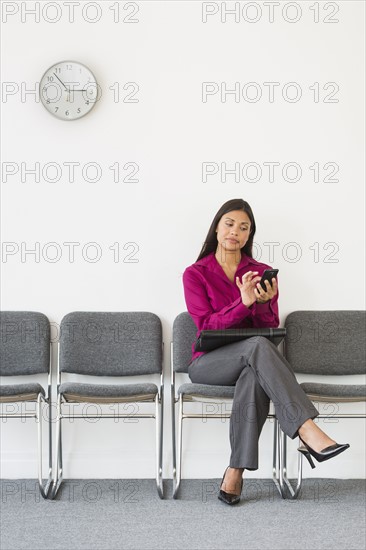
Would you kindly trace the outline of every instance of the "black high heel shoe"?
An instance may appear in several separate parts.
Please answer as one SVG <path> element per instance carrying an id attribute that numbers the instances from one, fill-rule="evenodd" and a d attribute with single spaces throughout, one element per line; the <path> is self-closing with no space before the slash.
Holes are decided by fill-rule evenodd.
<path id="1" fill-rule="evenodd" d="M 316 452 L 303 441 L 299 435 L 299 440 L 303 443 L 304 447 L 299 447 L 298 450 L 301 453 L 306 457 L 310 464 L 311 468 L 315 468 L 314 462 L 311 457 L 311 454 L 318 462 L 322 462 L 331 458 L 339 454 L 351 446 L 348 444 L 334 444 L 325 448 L 321 452 Z"/>
<path id="2" fill-rule="evenodd" d="M 228 493 L 220 489 L 219 493 L 218 498 L 219 499 L 227 504 L 231 505 L 238 504 L 240 501 L 241 493 L 243 485 L 243 477 L 241 480 L 240 494 L 238 495 L 232 493 Z M 222 479 L 220 487 L 221 487 L 225 477 L 226 472 L 229 467 L 230 466 L 228 466 L 225 471 Z"/>

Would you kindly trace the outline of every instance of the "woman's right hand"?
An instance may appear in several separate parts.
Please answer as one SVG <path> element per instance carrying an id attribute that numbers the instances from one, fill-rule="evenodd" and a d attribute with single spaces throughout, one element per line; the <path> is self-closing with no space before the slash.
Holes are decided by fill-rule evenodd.
<path id="1" fill-rule="evenodd" d="M 240 279 L 237 275 L 236 279 L 236 283 L 241 293 L 242 302 L 246 307 L 250 307 L 256 300 L 256 295 L 255 297 L 254 291 L 257 282 L 261 281 L 261 277 L 256 275 L 259 271 L 249 271 L 242 276 L 242 280 L 240 283 Z"/>

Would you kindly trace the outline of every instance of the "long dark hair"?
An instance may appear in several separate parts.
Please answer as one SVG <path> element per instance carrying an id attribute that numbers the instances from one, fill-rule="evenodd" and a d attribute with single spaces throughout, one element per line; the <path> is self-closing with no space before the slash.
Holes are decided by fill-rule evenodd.
<path id="1" fill-rule="evenodd" d="M 252 251 L 253 241 L 256 230 L 256 226 L 254 216 L 250 205 L 242 199 L 231 199 L 223 204 L 216 214 L 212 222 L 205 240 L 199 255 L 196 261 L 198 261 L 209 254 L 216 251 L 218 242 L 217 239 L 216 228 L 222 216 L 227 213 L 234 210 L 243 210 L 248 216 L 251 223 L 250 236 L 247 242 L 241 250 L 242 256 L 244 252 L 247 256 L 252 257 Z"/>

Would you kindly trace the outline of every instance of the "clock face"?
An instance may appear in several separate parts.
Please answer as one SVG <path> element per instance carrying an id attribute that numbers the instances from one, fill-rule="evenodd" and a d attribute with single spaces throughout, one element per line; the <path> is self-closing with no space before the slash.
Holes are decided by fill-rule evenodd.
<path id="1" fill-rule="evenodd" d="M 98 99 L 98 86 L 95 78 L 91 71 L 85 66 L 80 63 L 73 61 L 62 61 L 49 68 L 44 74 L 40 82 L 39 91 L 41 101 L 47 110 L 56 117 L 63 120 L 74 120 L 82 117 L 88 113 L 93 107 Z"/>

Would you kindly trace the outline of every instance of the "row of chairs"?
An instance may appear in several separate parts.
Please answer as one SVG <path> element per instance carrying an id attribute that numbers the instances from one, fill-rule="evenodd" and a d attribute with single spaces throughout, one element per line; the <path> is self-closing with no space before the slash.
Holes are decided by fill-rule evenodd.
<path id="1" fill-rule="evenodd" d="M 38 425 L 38 482 L 43 498 L 55 498 L 63 479 L 62 442 L 62 419 L 67 418 L 96 418 L 92 413 L 78 414 L 65 409 L 66 404 L 91 403 L 105 405 L 124 403 L 153 403 L 154 411 L 147 413 L 135 413 L 133 418 L 155 418 L 156 442 L 156 485 L 160 498 L 164 498 L 162 467 L 163 439 L 164 382 L 162 325 L 159 317 L 152 312 L 72 312 L 63 318 L 59 328 L 57 363 L 57 402 L 55 466 L 53 475 L 51 414 L 47 414 L 49 463 L 48 478 L 43 481 L 42 464 L 42 406 L 51 407 L 52 394 L 51 379 L 51 332 L 49 319 L 40 312 L 5 311 L 0 313 L 1 336 L 0 365 L 0 376 L 18 376 L 48 374 L 48 390 L 38 383 L 0 385 L 1 418 L 35 417 Z M 289 314 L 285 321 L 286 335 L 283 353 L 296 373 L 352 375 L 365 373 L 365 311 L 297 311 Z M 176 373 L 187 373 L 197 329 L 188 313 L 183 311 L 174 319 L 171 346 L 171 404 L 173 467 L 173 498 L 177 498 L 181 480 L 183 445 L 183 419 L 198 419 L 230 418 L 230 412 L 220 414 L 213 412 L 216 407 L 208 407 L 201 413 L 186 411 L 188 403 L 218 403 L 228 405 L 232 402 L 235 387 L 184 383 L 176 388 Z M 287 460 L 286 437 L 280 428 L 275 414 L 268 414 L 274 421 L 273 450 L 273 480 L 282 498 L 297 498 L 301 489 L 302 475 L 302 454 L 298 452 L 298 476 L 295 489 L 287 477 Z M 327 384 L 315 382 L 301 384 L 310 399 L 329 403 L 366 401 L 364 384 Z M 143 382 L 123 384 L 94 384 L 61 380 L 67 373 L 100 377 L 143 377 Z M 20 413 L 14 405 L 20 402 L 35 402 L 35 412 Z M 128 418 L 131 414 L 116 412 L 99 414 L 98 418 Z M 366 418 L 364 414 L 333 414 L 334 418 Z M 178 454 L 176 450 L 176 422 L 175 413 L 178 404 Z M 157 384 L 146 381 L 148 375 L 159 376 Z M 319 415 L 324 418 L 330 415 Z"/>

